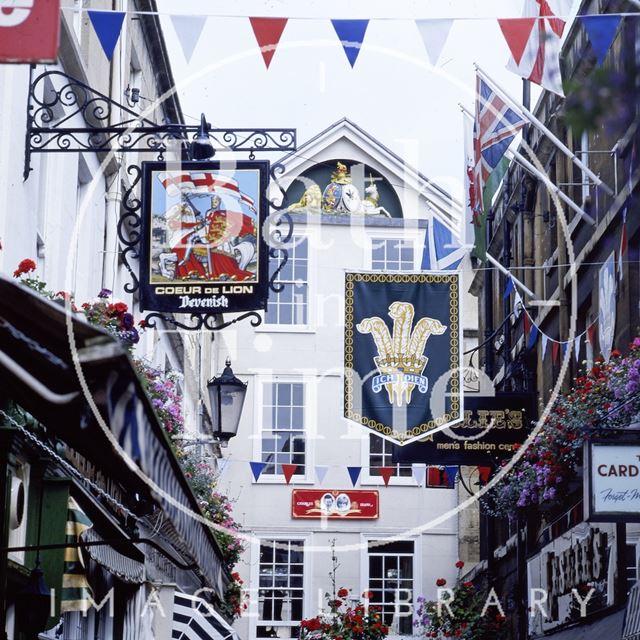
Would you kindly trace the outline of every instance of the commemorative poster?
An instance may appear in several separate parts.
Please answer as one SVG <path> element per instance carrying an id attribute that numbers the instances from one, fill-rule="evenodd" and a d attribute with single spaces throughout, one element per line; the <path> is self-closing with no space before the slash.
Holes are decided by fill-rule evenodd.
<path id="1" fill-rule="evenodd" d="M 379 515 L 379 495 L 377 490 L 334 490 L 312 489 L 294 489 L 292 493 L 292 518 L 297 519 L 377 519 Z"/>
<path id="2" fill-rule="evenodd" d="M 232 312 L 265 309 L 268 292 L 268 265 L 267 246 L 262 234 L 267 213 L 266 191 L 270 164 L 265 161 L 238 161 L 230 168 L 218 162 L 186 162 L 174 165 L 163 162 L 143 162 L 142 239 L 140 265 L 140 294 L 141 308 L 147 310 L 187 314 Z"/>
<path id="3" fill-rule="evenodd" d="M 347 273 L 345 282 L 344 411 L 345 417 L 400 445 L 404 445 L 461 420 L 463 415 L 461 375 L 459 274 L 455 273 L 422 273 L 406 274 Z"/>

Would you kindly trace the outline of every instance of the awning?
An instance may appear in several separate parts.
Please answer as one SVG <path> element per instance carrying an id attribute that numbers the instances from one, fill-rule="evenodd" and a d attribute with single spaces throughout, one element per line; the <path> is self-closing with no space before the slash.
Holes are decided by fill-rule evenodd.
<path id="1" fill-rule="evenodd" d="M 624 610 L 620 610 L 590 624 L 583 624 L 572 627 L 556 633 L 543 636 L 544 640 L 593 640 L 597 639 L 616 640 L 620 639 L 622 635 L 624 616 Z"/>
<path id="2" fill-rule="evenodd" d="M 131 492 L 154 500 L 165 513 L 208 584 L 221 597 L 229 577 L 223 568 L 220 548 L 210 528 L 192 517 L 192 513 L 202 514 L 197 500 L 186 479 L 127 354 L 120 342 L 106 332 L 87 323 L 80 315 L 67 312 L 64 306 L 45 299 L 25 286 L 0 276 L 0 376 L 3 380 L 0 395 L 16 401 L 41 422 L 49 431 L 110 476 L 117 477 Z M 83 383 L 90 390 L 90 397 L 121 448 L 126 452 L 133 462 L 130 466 L 99 425 L 89 406 L 83 390 Z M 137 473 L 136 464 L 152 482 L 151 488 Z M 74 362 L 79 362 L 83 380 L 79 379 Z"/>
<path id="3" fill-rule="evenodd" d="M 97 563 L 104 567 L 108 572 L 117 577 L 124 582 L 135 584 L 142 584 L 145 580 L 145 570 L 144 563 L 140 562 L 121 553 L 108 544 L 103 545 L 87 546 L 86 551 L 91 558 Z M 82 541 L 93 542 L 104 542 L 104 538 L 92 528 L 85 531 L 82 537 Z"/>
<path id="4" fill-rule="evenodd" d="M 172 640 L 238 640 L 238 636 L 235 630 L 207 603 L 202 599 L 198 597 L 176 592 L 174 598 L 174 605 L 172 635 Z"/>
<path id="5" fill-rule="evenodd" d="M 629 593 L 625 615 L 625 622 L 622 636 L 622 640 L 640 640 L 640 583 L 636 583 Z"/>

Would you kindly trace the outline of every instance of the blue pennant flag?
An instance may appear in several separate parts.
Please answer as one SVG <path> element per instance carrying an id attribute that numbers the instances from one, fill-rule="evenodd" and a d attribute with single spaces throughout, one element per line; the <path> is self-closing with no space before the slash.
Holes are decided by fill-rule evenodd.
<path id="1" fill-rule="evenodd" d="M 531 350 L 536 344 L 539 331 L 537 325 L 532 322 L 529 337 L 527 344 L 527 350 Z"/>
<path id="2" fill-rule="evenodd" d="M 456 270 L 460 264 L 466 252 L 466 250 L 461 243 L 447 226 L 439 220 L 432 216 L 426 233 L 421 266 L 422 270 L 429 271 L 434 270 L 438 271 L 449 270 Z"/>
<path id="3" fill-rule="evenodd" d="M 455 484 L 459 468 L 458 466 L 445 466 L 445 471 L 447 482 L 448 488 L 455 488 Z"/>
<path id="4" fill-rule="evenodd" d="M 363 19 L 357 20 L 333 19 L 331 22 L 341 42 L 348 60 L 353 69 L 362 45 L 368 25 L 369 20 Z"/>
<path id="5" fill-rule="evenodd" d="M 596 57 L 598 65 L 602 64 L 614 39 L 621 20 L 621 15 L 593 15 L 589 16 L 579 16 L 591 43 L 592 49 Z"/>
<path id="6" fill-rule="evenodd" d="M 362 467 L 358 466 L 348 466 L 347 469 L 353 486 L 355 487 L 362 469 Z"/>
<path id="7" fill-rule="evenodd" d="M 507 299 L 513 291 L 514 290 L 514 286 L 513 279 L 509 276 L 507 283 L 505 291 L 503 295 L 503 299 Z"/>
<path id="8" fill-rule="evenodd" d="M 256 482 L 259 480 L 260 476 L 266 465 L 266 463 L 262 462 L 250 461 L 250 465 L 254 478 Z"/>
<path id="9" fill-rule="evenodd" d="M 119 38 L 125 16 L 125 12 L 105 11 L 95 11 L 89 10 L 88 14 L 98 38 L 108 60 L 111 61 L 116 44 Z"/>

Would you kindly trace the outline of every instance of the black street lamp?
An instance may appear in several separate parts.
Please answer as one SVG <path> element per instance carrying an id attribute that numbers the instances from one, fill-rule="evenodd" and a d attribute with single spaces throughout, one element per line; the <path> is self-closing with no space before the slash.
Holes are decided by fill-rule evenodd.
<path id="1" fill-rule="evenodd" d="M 226 442 L 237 434 L 241 414 L 247 390 L 247 384 L 239 380 L 234 374 L 231 368 L 231 362 L 227 358 L 225 368 L 220 376 L 211 380 L 207 384 L 213 420 L 214 434 L 221 442 Z"/>
<path id="2" fill-rule="evenodd" d="M 215 151 L 209 133 L 210 127 L 206 121 L 205 115 L 201 113 L 201 122 L 199 128 L 190 145 L 190 155 L 193 160 L 205 160 L 215 156 Z"/>

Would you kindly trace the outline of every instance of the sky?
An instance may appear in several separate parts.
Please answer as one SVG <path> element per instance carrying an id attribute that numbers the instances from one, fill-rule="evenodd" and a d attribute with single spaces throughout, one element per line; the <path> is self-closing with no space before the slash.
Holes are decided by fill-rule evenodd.
<path id="1" fill-rule="evenodd" d="M 344 116 L 350 119 L 455 196 L 463 198 L 463 119 L 458 102 L 473 110 L 474 62 L 515 98 L 522 99 L 522 80 L 505 69 L 510 54 L 495 18 L 522 16 L 522 0 L 241 0 L 231 3 L 217 0 L 157 0 L 186 122 L 195 122 L 203 111 L 209 122 L 218 127 L 296 127 L 299 145 Z M 290 17 L 270 66 L 267 71 L 248 20 L 249 16 Z M 358 58 L 352 70 L 331 24 L 331 18 L 367 18 L 371 20 Z M 430 63 L 414 19 L 456 18 L 436 67 Z M 170 19 L 169 14 L 203 14 L 209 16 L 191 61 L 187 64 Z M 533 91 L 534 104 L 539 92 Z"/>

